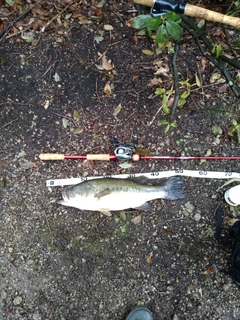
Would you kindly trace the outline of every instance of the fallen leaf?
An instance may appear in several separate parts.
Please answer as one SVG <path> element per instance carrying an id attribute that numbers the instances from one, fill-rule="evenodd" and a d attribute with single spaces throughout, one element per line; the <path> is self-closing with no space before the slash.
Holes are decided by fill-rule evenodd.
<path id="1" fill-rule="evenodd" d="M 5 179 L 2 177 L 0 177 L 0 188 L 4 188 L 5 186 Z"/>
<path id="2" fill-rule="evenodd" d="M 138 80 L 139 76 L 140 75 L 135 75 L 132 77 L 132 81 L 134 81 Z"/>
<path id="3" fill-rule="evenodd" d="M 50 101 L 48 100 L 46 100 L 44 105 L 44 109 L 48 109 L 49 105 L 50 105 Z"/>
<path id="4" fill-rule="evenodd" d="M 162 83 L 162 80 L 158 78 L 154 77 L 154 78 L 149 81 L 151 81 L 151 85 L 159 85 L 157 84 Z"/>
<path id="5" fill-rule="evenodd" d="M 212 152 L 211 149 L 208 149 L 205 155 L 206 156 L 211 156 Z M 206 162 L 206 160 L 205 159 L 201 159 L 200 162 L 201 163 Z"/>
<path id="6" fill-rule="evenodd" d="M 196 85 L 199 87 L 201 87 L 201 82 L 199 78 L 197 73 L 195 73 L 195 77 Z"/>
<path id="7" fill-rule="evenodd" d="M 201 60 L 201 64 L 204 71 L 205 69 L 205 68 L 209 66 L 209 61 L 207 59 L 203 58 Z"/>
<path id="8" fill-rule="evenodd" d="M 149 156 L 151 153 L 151 151 L 147 149 L 137 149 L 136 148 L 135 153 L 141 156 Z"/>
<path id="9" fill-rule="evenodd" d="M 142 53 L 146 55 L 152 55 L 155 53 L 153 51 L 149 50 L 145 49 L 147 50 L 142 50 Z"/>
<path id="10" fill-rule="evenodd" d="M 108 71 L 113 69 L 114 67 L 111 62 L 111 60 L 107 60 L 106 56 L 107 55 L 103 54 L 102 59 L 102 67 L 106 70 Z"/>
<path id="11" fill-rule="evenodd" d="M 59 77 L 58 73 L 55 73 L 53 77 L 55 81 L 55 82 L 59 82 L 60 81 L 60 77 Z"/>
<path id="12" fill-rule="evenodd" d="M 73 119 L 75 120 L 79 120 L 80 119 L 80 115 L 78 111 L 76 110 L 74 110 L 73 115 Z"/>
<path id="13" fill-rule="evenodd" d="M 204 271 L 203 270 L 202 274 L 209 274 L 211 271 L 211 266 L 207 266 L 209 267 Z"/>
<path id="14" fill-rule="evenodd" d="M 68 19 L 72 16 L 72 13 L 69 13 L 65 15 L 65 19 L 69 20 Z"/>
<path id="15" fill-rule="evenodd" d="M 123 169 L 127 169 L 132 167 L 132 164 L 130 163 L 125 162 L 119 165 L 119 167 L 121 167 Z"/>
<path id="16" fill-rule="evenodd" d="M 83 128 L 70 128 L 70 132 L 75 134 L 79 134 L 83 132 Z"/>
<path id="17" fill-rule="evenodd" d="M 141 220 L 141 214 L 137 216 L 132 219 L 131 218 L 132 223 L 136 225 L 139 224 L 140 224 Z"/>
<path id="18" fill-rule="evenodd" d="M 152 263 L 153 251 L 151 252 L 150 253 L 146 260 L 149 265 Z"/>
<path id="19" fill-rule="evenodd" d="M 102 8 L 104 6 L 105 2 L 105 0 L 101 0 L 97 5 L 97 8 Z"/>
<path id="20" fill-rule="evenodd" d="M 95 41 L 98 43 L 104 40 L 105 39 L 101 36 L 95 36 L 94 38 L 94 42 Z"/>
<path id="21" fill-rule="evenodd" d="M 34 38 L 33 34 L 22 34 L 21 37 L 23 39 L 28 43 L 31 43 L 34 39 Z"/>
<path id="22" fill-rule="evenodd" d="M 63 118 L 62 121 L 63 127 L 66 128 L 67 128 L 67 127 L 69 123 L 69 121 L 65 118 Z"/>
<path id="23" fill-rule="evenodd" d="M 114 109 L 113 116 L 117 116 L 117 114 L 121 111 L 122 105 L 121 107 L 121 103 Z"/>
<path id="24" fill-rule="evenodd" d="M 124 221 L 128 220 L 127 219 L 125 211 L 120 211 L 120 218 Z"/>
<path id="25" fill-rule="evenodd" d="M 110 81 L 108 81 L 105 85 L 103 91 L 106 95 L 110 96 L 112 92 L 111 86 L 110 85 Z"/>
<path id="26" fill-rule="evenodd" d="M 165 76 L 166 77 L 170 76 L 169 75 L 169 66 L 167 65 L 163 66 L 160 66 L 157 70 L 155 73 L 154 71 L 154 75 L 158 75 L 161 74 Z"/>
<path id="27" fill-rule="evenodd" d="M 112 25 L 106 24 L 104 26 L 104 30 L 106 30 L 110 31 L 114 29 Z"/>

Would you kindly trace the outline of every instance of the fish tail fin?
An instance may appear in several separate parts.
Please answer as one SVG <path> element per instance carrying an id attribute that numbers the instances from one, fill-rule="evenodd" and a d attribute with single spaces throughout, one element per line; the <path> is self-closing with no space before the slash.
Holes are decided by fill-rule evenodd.
<path id="1" fill-rule="evenodd" d="M 180 176 L 174 176 L 170 178 L 165 182 L 164 188 L 166 192 L 166 196 L 165 199 L 169 200 L 173 200 L 182 199 L 185 197 L 185 193 L 183 189 L 183 184 Z"/>

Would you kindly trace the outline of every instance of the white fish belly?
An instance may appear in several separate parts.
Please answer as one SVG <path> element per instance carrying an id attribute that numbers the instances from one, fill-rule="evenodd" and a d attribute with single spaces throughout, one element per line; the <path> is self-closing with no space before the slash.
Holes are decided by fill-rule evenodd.
<path id="1" fill-rule="evenodd" d="M 148 201 L 155 199 L 161 198 L 165 198 L 165 191 L 152 191 L 154 192 L 140 193 L 142 192 L 126 193 L 113 193 L 98 198 L 93 196 L 84 198 L 80 196 L 70 200 L 68 205 L 78 208 L 82 210 L 101 211 L 113 211 L 122 210 L 130 208 L 135 208 L 140 206 Z"/>

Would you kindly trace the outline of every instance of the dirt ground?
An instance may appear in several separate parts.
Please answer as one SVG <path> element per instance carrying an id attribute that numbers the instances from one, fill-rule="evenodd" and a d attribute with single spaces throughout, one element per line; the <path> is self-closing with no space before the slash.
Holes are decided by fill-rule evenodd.
<path id="1" fill-rule="evenodd" d="M 85 211 L 58 205 L 57 200 L 61 199 L 62 187 L 46 188 L 46 180 L 63 178 L 160 171 L 180 169 L 240 172 L 239 161 L 162 161 L 136 162 L 129 168 L 120 168 L 121 162 L 93 162 L 77 160 L 53 161 L 40 161 L 39 154 L 46 153 L 79 154 L 100 153 L 113 153 L 112 137 L 116 137 L 120 142 L 131 142 L 137 137 L 140 149 L 150 150 L 152 155 L 206 155 L 209 149 L 215 155 L 239 155 L 239 144 L 236 138 L 229 135 L 232 119 L 239 121 L 240 102 L 226 84 L 216 82 L 210 83 L 210 79 L 216 68 L 210 64 L 201 70 L 201 54 L 193 41 L 181 46 L 177 60 L 179 81 L 190 79 L 191 84 L 195 82 L 195 73 L 199 71 L 202 87 L 193 86 L 190 96 L 183 108 L 176 108 L 175 119 L 178 126 L 164 133 L 164 125 L 158 125 L 161 119 L 169 119 L 160 109 L 161 99 L 153 93 L 159 86 L 171 89 L 173 82 L 171 61 L 172 55 L 165 50 L 160 54 L 144 55 L 142 50 L 153 50 L 153 42 L 146 37 L 134 38 L 134 30 L 127 26 L 126 21 L 136 15 L 132 2 L 123 1 L 119 3 L 106 3 L 102 9 L 103 15 L 99 22 L 80 24 L 76 19 L 69 22 L 68 28 L 61 27 L 39 34 L 39 43 L 33 47 L 18 35 L 7 38 L 1 42 L 0 53 L 1 60 L 0 69 L 0 174 L 1 178 L 0 245 L 0 319 L 63 320 L 108 320 L 113 319 L 124 320 L 129 311 L 138 303 L 143 303 L 151 309 L 155 320 L 184 319 L 216 319 L 220 320 L 240 319 L 239 290 L 230 277 L 220 271 L 229 268 L 231 249 L 220 246 L 215 239 L 215 211 L 220 205 L 224 210 L 224 228 L 234 216 L 232 210 L 224 200 L 225 187 L 218 191 L 224 180 L 182 177 L 187 198 L 176 201 L 152 200 L 153 211 L 125 210 L 126 216 L 115 211 L 110 218 L 97 212 Z M 101 55 L 106 51 L 106 59 L 115 67 L 109 71 L 101 70 Z M 170 68 L 165 73 L 155 77 L 156 68 L 154 61 L 162 61 L 162 66 Z M 108 82 L 113 87 L 110 95 L 104 94 L 104 87 Z M 154 77 L 163 83 L 157 85 L 150 82 Z M 109 31 L 104 25 L 111 25 L 114 29 Z M 131 220 L 139 216 L 141 221 Z"/>

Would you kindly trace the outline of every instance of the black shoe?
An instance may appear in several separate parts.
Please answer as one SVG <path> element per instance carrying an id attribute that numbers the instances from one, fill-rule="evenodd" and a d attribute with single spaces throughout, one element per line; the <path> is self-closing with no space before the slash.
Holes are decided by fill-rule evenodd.
<path id="1" fill-rule="evenodd" d="M 127 320 L 153 320 L 152 314 L 151 313 L 149 309 L 143 306 L 137 306 L 130 312 L 126 319 Z"/>

